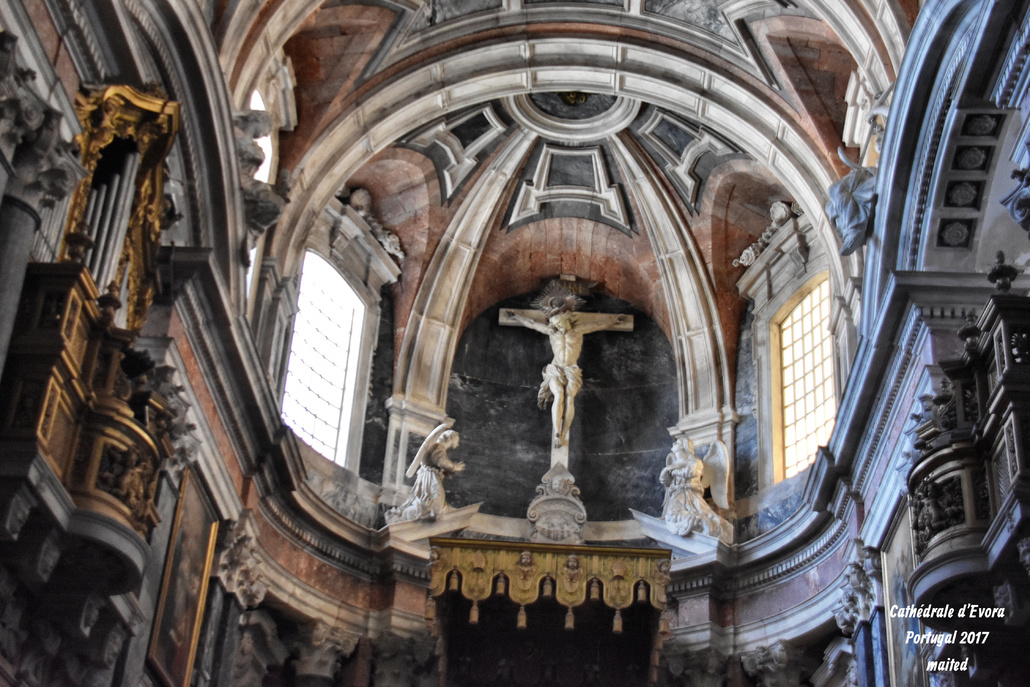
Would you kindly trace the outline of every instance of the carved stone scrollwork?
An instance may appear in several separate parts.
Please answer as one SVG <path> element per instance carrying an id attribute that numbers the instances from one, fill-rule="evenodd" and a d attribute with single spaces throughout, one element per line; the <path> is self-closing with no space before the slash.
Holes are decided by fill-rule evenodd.
<path id="1" fill-rule="evenodd" d="M 1030 575 L 1030 536 L 1019 540 L 1017 544 L 1018 555 L 1019 561 L 1027 571 L 1028 575 Z"/>
<path id="2" fill-rule="evenodd" d="M 430 637 L 401 637 L 392 633 L 386 633 L 374 643 L 374 657 L 373 684 L 377 687 L 414 687 L 422 683 L 419 677 L 433 673 L 435 669 L 434 651 L 436 646 L 436 640 Z"/>
<path id="3" fill-rule="evenodd" d="M 169 365 L 161 365 L 154 368 L 150 376 L 149 388 L 164 400 L 169 416 L 164 430 L 173 450 L 161 466 L 164 470 L 177 475 L 187 465 L 194 460 L 201 442 L 195 433 L 197 426 L 188 418 L 191 405 L 183 386 L 175 382 L 176 369 Z"/>
<path id="4" fill-rule="evenodd" d="M 49 205 L 67 196 L 84 173 L 76 158 L 77 149 L 74 145 L 61 140 L 59 132 L 62 115 L 47 104 L 31 87 L 37 76 L 31 70 L 17 67 L 15 47 L 18 39 L 8 32 L 0 32 L 0 151 L 14 166 L 15 172 L 6 192 L 33 207 L 39 202 Z"/>
<path id="5" fill-rule="evenodd" d="M 341 660 L 353 652 L 359 640 L 358 636 L 330 626 L 323 622 L 313 622 L 302 626 L 300 635 L 294 643 L 294 647 L 297 657 L 294 667 L 296 676 L 332 679 Z"/>
<path id="6" fill-rule="evenodd" d="M 563 463 L 557 463 L 543 476 L 542 483 L 535 488 L 537 496 L 530 502 L 526 517 L 533 526 L 531 541 L 542 542 L 579 544 L 583 542 L 582 530 L 587 518 L 586 509 L 579 497 L 580 489 L 574 485 L 575 480 Z"/>
<path id="7" fill-rule="evenodd" d="M 240 620 L 241 634 L 234 667 L 232 683 L 235 687 L 262 687 L 264 679 L 270 666 L 282 666 L 289 656 L 289 651 L 280 639 L 275 621 L 266 611 L 257 610 L 246 612 Z"/>
<path id="8" fill-rule="evenodd" d="M 259 571 L 260 561 L 254 535 L 248 531 L 250 515 L 249 511 L 245 511 L 230 533 L 227 547 L 223 552 L 219 561 L 217 574 L 228 592 L 237 596 L 245 608 L 253 608 L 261 603 L 267 591 L 267 585 L 262 579 Z"/>
<path id="9" fill-rule="evenodd" d="M 741 656 L 741 660 L 746 673 L 757 679 L 759 687 L 795 687 L 801 683 L 801 675 L 811 670 L 810 662 L 806 660 L 801 650 L 792 644 L 782 640 L 768 646 L 762 646 Z"/>
<path id="10" fill-rule="evenodd" d="M 374 237 L 387 253 L 394 257 L 399 261 L 403 261 L 405 254 L 397 235 L 384 227 L 375 216 L 372 211 L 372 201 L 370 193 L 364 188 L 356 188 L 350 192 L 348 202 L 368 224 Z"/>
<path id="11" fill-rule="evenodd" d="M 1030 170 L 1018 169 L 1011 172 L 1011 177 L 1016 183 L 1015 188 L 1004 198 L 1000 202 L 1008 211 L 1011 218 L 1025 230 L 1030 231 Z"/>
<path id="12" fill-rule="evenodd" d="M 664 663 L 669 679 L 666 684 L 688 687 L 723 687 L 727 679 L 727 656 L 718 650 L 714 649 L 685 653 L 667 647 L 663 652 Z"/>
<path id="13" fill-rule="evenodd" d="M 0 511 L 0 541 L 13 541 L 17 540 L 19 533 L 27 521 L 32 510 L 36 504 L 36 500 L 26 486 L 22 486 L 11 495 Z"/>
<path id="14" fill-rule="evenodd" d="M 923 480 L 916 488 L 912 495 L 916 536 L 916 552 L 922 554 L 933 537 L 947 529 L 961 525 L 964 521 L 964 511 L 961 487 L 961 482 L 957 476 L 937 483 L 929 478 Z"/>
<path id="15" fill-rule="evenodd" d="M 868 619 L 875 602 L 873 583 L 860 563 L 854 562 L 849 564 L 845 575 L 845 579 L 841 586 L 841 599 L 834 608 L 834 614 L 836 622 L 845 635 L 853 634 L 859 622 L 863 621 Z"/>
<path id="16" fill-rule="evenodd" d="M 800 210 L 785 202 L 776 202 L 771 205 L 770 212 L 771 223 L 763 232 L 756 241 L 746 248 L 739 257 L 733 260 L 732 264 L 735 268 L 740 266 L 747 267 L 754 263 L 772 241 L 775 234 L 780 231 L 793 231 L 799 239 L 797 250 L 792 252 L 790 256 L 802 270 L 807 261 L 809 251 L 803 237 L 797 230 L 795 218 L 801 214 Z"/>
<path id="17" fill-rule="evenodd" d="M 270 115 L 263 111 L 248 110 L 236 114 L 233 119 L 236 130 L 236 145 L 240 168 L 240 183 L 243 194 L 245 216 L 247 224 L 247 232 L 241 252 L 241 258 L 245 265 L 250 264 L 250 252 L 264 233 L 279 220 L 287 201 L 269 184 L 253 177 L 264 160 L 265 154 L 257 144 L 256 139 L 269 135 L 273 125 Z"/>

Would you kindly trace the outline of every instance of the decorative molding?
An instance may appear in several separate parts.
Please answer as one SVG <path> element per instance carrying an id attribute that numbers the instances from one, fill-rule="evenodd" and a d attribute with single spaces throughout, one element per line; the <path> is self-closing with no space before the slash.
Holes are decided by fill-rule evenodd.
<path id="1" fill-rule="evenodd" d="M 760 687 L 795 687 L 801 683 L 801 675 L 811 672 L 812 668 L 801 649 L 791 643 L 781 640 L 767 646 L 762 646 L 741 656 L 743 667 L 749 675 L 757 679 Z"/>
<path id="2" fill-rule="evenodd" d="M 228 537 L 228 543 L 219 560 L 216 575 L 220 578 L 228 593 L 236 595 L 244 608 L 253 608 L 261 603 L 268 589 L 267 581 L 261 577 L 256 528 L 251 511 L 245 509 L 230 531 Z"/>
<path id="3" fill-rule="evenodd" d="M 641 105 L 640 101 L 625 97 L 619 96 L 613 106 L 597 116 L 584 119 L 565 119 L 546 114 L 534 105 L 526 93 L 507 97 L 503 101 L 506 109 L 517 123 L 544 139 L 565 141 L 574 145 L 601 140 L 617 133 L 629 126 L 638 115 Z"/>
<path id="4" fill-rule="evenodd" d="M 149 307 L 159 286 L 156 254 L 161 242 L 161 223 L 164 216 L 164 198 L 165 162 L 179 127 L 180 103 L 169 100 L 160 88 L 151 83 L 143 92 L 121 84 L 78 95 L 75 106 L 83 132 L 76 137 L 86 175 L 80 182 L 71 202 L 66 229 L 63 259 L 80 262 L 87 250 L 95 247 L 117 267 L 112 280 L 116 290 L 113 295 L 121 295 L 121 284 L 126 283 L 125 306 L 126 328 L 137 332 L 142 328 Z M 127 192 L 131 194 L 131 209 L 127 227 L 89 226 L 86 215 L 95 174 L 102 155 L 116 139 L 131 139 L 137 147 L 140 163 L 134 179 Z M 94 279 L 102 279 L 106 275 L 94 274 Z"/>
<path id="5" fill-rule="evenodd" d="M 530 541 L 537 542 L 583 544 L 582 530 L 587 518 L 586 509 L 579 497 L 580 489 L 576 487 L 574 478 L 563 463 L 558 462 L 542 477 L 541 484 L 536 487 L 536 495 L 530 503 L 527 512 L 527 518 L 533 527 Z"/>
<path id="6" fill-rule="evenodd" d="M 875 603 L 874 585 L 861 563 L 853 562 L 848 565 L 844 581 L 841 586 L 841 600 L 834 609 L 834 616 L 838 626 L 845 635 L 852 635 L 859 623 L 868 620 Z"/>
<path id="7" fill-rule="evenodd" d="M 543 205 L 550 203 L 575 202 L 591 204 L 600 209 L 600 219 L 631 235 L 634 233 L 629 215 L 624 203 L 619 185 L 610 183 L 607 167 L 601 147 L 577 148 L 566 148 L 544 143 L 536 167 L 528 179 L 532 182 L 521 186 L 514 202 L 509 225 L 524 223 L 541 215 Z M 551 168 L 556 158 L 563 157 L 589 157 L 592 173 L 591 187 L 567 185 L 555 186 L 550 185 Z"/>
<path id="8" fill-rule="evenodd" d="M 496 594 L 503 594 L 519 606 L 518 627 L 525 627 L 526 607 L 541 598 L 552 598 L 567 610 L 566 629 L 574 627 L 574 609 L 589 600 L 598 600 L 616 610 L 614 632 L 621 632 L 621 611 L 636 602 L 645 602 L 662 611 L 666 604 L 666 589 L 670 580 L 670 551 L 661 549 L 644 549 L 578 546 L 460 539 L 433 539 L 431 543 L 429 596 L 438 597 L 449 591 L 460 591 L 465 598 L 473 602 L 469 623 L 478 623 L 478 604 Z"/>
<path id="9" fill-rule="evenodd" d="M 991 96 L 991 100 L 998 108 L 1009 109 L 1019 108 L 1026 94 L 1030 79 L 1030 73 L 1027 69 L 1027 61 L 1030 56 L 1030 14 L 1025 14 L 1019 28 L 1013 37 L 1008 49 L 1007 55 L 994 86 Z"/>

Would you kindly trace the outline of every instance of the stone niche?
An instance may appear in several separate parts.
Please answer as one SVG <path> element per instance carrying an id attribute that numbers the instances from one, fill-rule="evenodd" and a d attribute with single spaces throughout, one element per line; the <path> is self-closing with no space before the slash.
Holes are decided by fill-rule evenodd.
<path id="1" fill-rule="evenodd" d="M 634 315 L 633 332 L 599 332 L 586 335 L 579 363 L 583 371 L 583 386 L 576 398 L 576 415 L 570 432 L 569 465 L 591 521 L 628 520 L 630 508 L 656 517 L 660 515 L 664 492 L 656 478 L 664 466 L 671 442 L 667 429 L 677 421 L 676 370 L 671 347 L 660 327 L 638 308 L 620 299 L 601 295 L 590 297 L 581 310 Z M 498 326 L 500 308 L 530 308 L 536 292 L 508 299 L 484 311 L 469 324 L 462 336 L 454 358 L 448 392 L 447 414 L 455 419 L 462 442 L 453 457 L 466 462 L 468 468 L 448 481 L 448 500 L 455 508 L 483 501 L 482 513 L 522 518 L 542 475 L 550 468 L 549 435 L 552 427 L 549 412 L 536 406 L 542 368 L 553 358 L 546 336 L 524 328 Z"/>

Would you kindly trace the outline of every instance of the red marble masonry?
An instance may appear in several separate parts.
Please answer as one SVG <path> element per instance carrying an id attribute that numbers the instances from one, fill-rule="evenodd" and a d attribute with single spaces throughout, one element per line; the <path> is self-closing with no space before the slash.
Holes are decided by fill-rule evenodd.
<path id="1" fill-rule="evenodd" d="M 40 2 L 34 3 L 26 3 L 26 10 L 41 42 L 48 58 L 53 65 L 58 78 L 70 99 L 74 101 L 81 82 L 79 75 L 72 61 L 66 44 L 59 32 L 44 3 Z"/>
<path id="2" fill-rule="evenodd" d="M 462 323 L 462 329 L 477 315 L 492 304 L 518 294 L 539 290 L 546 279 L 562 274 L 573 274 L 585 280 L 599 282 L 603 292 L 626 300 L 641 308 L 669 334 L 667 308 L 656 261 L 647 236 L 639 235 L 632 238 L 613 228 L 595 221 L 570 217 L 543 220 L 511 230 L 495 230 L 489 236 L 472 285 Z"/>
<path id="3" fill-rule="evenodd" d="M 769 209 L 773 202 L 790 200 L 785 188 L 772 181 L 773 177 L 763 165 L 747 160 L 733 160 L 717 167 L 709 178 L 704 191 L 699 215 L 691 220 L 691 231 L 704 257 L 716 289 L 716 303 L 725 342 L 726 355 L 735 378 L 736 349 L 740 333 L 740 325 L 747 303 L 738 293 L 736 285 L 745 268 L 741 266 L 733 267 L 733 261 L 764 232 L 771 222 Z"/>
<path id="4" fill-rule="evenodd" d="M 759 591 L 721 602 L 704 593 L 679 602 L 676 621 L 678 627 L 688 627 L 713 622 L 723 627 L 759 622 L 789 610 L 813 597 L 831 586 L 841 574 L 845 565 L 844 557 L 845 545 L 839 547 L 816 566 L 796 576 L 765 587 Z"/>
<path id="5" fill-rule="evenodd" d="M 667 49 L 693 58 L 700 64 L 711 67 L 767 99 L 768 105 L 785 117 L 793 120 L 816 141 L 820 139 L 811 121 L 784 102 L 782 96 L 751 74 L 729 63 L 718 55 L 675 40 L 632 28 L 583 23 L 547 22 L 499 27 L 468 36 L 462 36 L 429 48 L 385 68 L 346 93 L 342 87 L 339 96 L 316 115 L 320 125 L 316 128 L 305 127 L 284 136 L 281 141 L 280 158 L 282 167 L 291 168 L 305 158 L 312 143 L 322 131 L 324 126 L 355 105 L 373 91 L 403 74 L 441 57 L 482 45 L 515 39 L 581 36 L 634 43 Z M 369 43 L 361 54 L 362 61 L 373 54 L 391 21 L 384 18 L 375 26 L 376 43 Z M 835 147 L 822 149 L 826 162 L 837 165 Z M 288 41 L 288 53 L 305 41 L 301 32 Z M 829 29 L 815 20 L 805 20 L 822 27 L 821 31 L 829 36 L 833 35 Z M 306 78 L 315 79 L 320 74 L 317 70 L 308 74 Z M 791 25 L 802 18 L 791 16 Z M 259 32 L 262 27 L 256 23 L 254 31 Z M 374 113 L 372 118 L 378 118 L 380 113 Z M 254 37 L 249 37 L 248 42 L 253 43 Z M 245 59 L 246 50 L 239 59 Z"/>
<path id="6" fill-rule="evenodd" d="M 239 458 L 236 454 L 221 419 L 211 392 L 204 380 L 204 376 L 194 351 L 191 346 L 183 323 L 177 309 L 173 308 L 168 323 L 168 336 L 175 340 L 185 368 L 182 372 L 188 378 L 200 404 L 197 411 L 207 418 L 214 436 L 219 455 L 223 457 L 224 462 L 237 491 L 242 493 L 244 486 L 244 477 Z"/>
<path id="7" fill-rule="evenodd" d="M 845 95 L 849 78 L 856 65 L 833 31 L 826 24 L 814 19 L 778 16 L 751 25 L 766 54 L 772 57 L 770 63 L 784 87 L 783 95 L 796 111 L 805 129 L 813 139 L 821 143 L 824 150 L 835 152 L 840 145 L 846 108 Z M 834 153 L 827 159 L 842 176 L 847 170 Z"/>
<path id="8" fill-rule="evenodd" d="M 308 17 L 284 46 L 285 53 L 292 59 L 297 82 L 294 92 L 298 115 L 298 125 L 293 131 L 280 133 L 280 167 L 292 168 L 299 159 L 300 148 L 291 144 L 291 140 L 310 141 L 324 128 L 327 119 L 332 119 L 340 109 L 334 105 L 345 98 L 392 25 L 395 13 L 387 8 L 355 5 L 344 5 L 317 10 Z"/>
<path id="9" fill-rule="evenodd" d="M 274 526 L 267 520 L 261 510 L 255 510 L 255 519 L 259 532 L 258 540 L 265 552 L 298 579 L 315 589 L 348 605 L 367 610 L 371 607 L 371 583 L 353 577 L 343 572 L 338 568 L 315 557 L 309 553 L 306 546 L 288 539 Z M 271 594 L 275 594 L 277 590 L 271 590 Z"/>

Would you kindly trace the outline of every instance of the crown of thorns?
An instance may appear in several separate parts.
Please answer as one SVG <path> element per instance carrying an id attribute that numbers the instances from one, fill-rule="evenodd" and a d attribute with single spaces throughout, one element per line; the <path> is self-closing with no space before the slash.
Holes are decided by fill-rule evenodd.
<path id="1" fill-rule="evenodd" d="M 550 316 L 563 312 L 573 311 L 584 304 L 584 300 L 573 293 L 566 287 L 557 281 L 551 281 L 533 302 L 534 307 Z"/>

